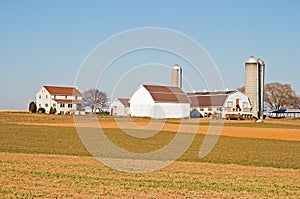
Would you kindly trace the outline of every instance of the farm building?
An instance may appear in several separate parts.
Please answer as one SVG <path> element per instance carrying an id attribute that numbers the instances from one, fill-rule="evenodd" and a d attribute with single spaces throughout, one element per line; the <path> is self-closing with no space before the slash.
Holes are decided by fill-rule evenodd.
<path id="1" fill-rule="evenodd" d="M 191 110 L 195 112 L 196 110 L 204 117 L 214 116 L 220 118 L 226 118 L 226 115 L 231 114 L 238 114 L 244 117 L 251 117 L 252 115 L 250 102 L 247 96 L 239 91 L 235 90 L 236 91 L 229 91 L 207 92 L 200 92 L 186 93 L 191 101 Z"/>
<path id="2" fill-rule="evenodd" d="M 82 114 L 85 112 L 82 108 L 83 101 L 82 100 L 82 95 L 76 88 L 72 87 L 67 87 L 47 86 L 43 86 L 36 94 L 36 100 L 37 108 L 44 108 L 46 113 L 49 113 L 51 108 L 56 110 L 57 115 L 58 114 Z"/>
<path id="3" fill-rule="evenodd" d="M 269 112 L 269 117 L 274 118 L 300 118 L 300 109 L 279 109 L 281 110 L 276 110 Z"/>
<path id="4" fill-rule="evenodd" d="M 130 110 L 129 99 L 125 98 L 118 98 L 116 99 L 111 103 L 110 108 L 110 114 L 114 116 L 129 116 L 130 114 Z"/>
<path id="5" fill-rule="evenodd" d="M 178 87 L 165 86 L 149 85 L 141 85 L 134 93 L 130 99 L 130 115 L 140 117 L 149 117 L 158 119 L 169 118 L 184 118 L 189 117 L 190 113 L 190 101 L 186 94 Z"/>

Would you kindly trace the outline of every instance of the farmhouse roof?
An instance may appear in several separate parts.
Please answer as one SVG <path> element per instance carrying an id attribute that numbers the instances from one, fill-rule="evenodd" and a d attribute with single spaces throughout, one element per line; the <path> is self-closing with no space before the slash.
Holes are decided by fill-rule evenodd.
<path id="1" fill-rule="evenodd" d="M 125 98 L 118 98 L 118 99 L 125 107 L 129 107 L 130 106 L 129 101 L 131 99 Z"/>
<path id="2" fill-rule="evenodd" d="M 65 95 L 78 96 L 82 96 L 82 95 L 76 88 L 72 87 L 66 87 L 50 86 L 44 86 L 44 87 L 50 94 L 55 95 Z"/>
<path id="3" fill-rule="evenodd" d="M 236 92 L 238 91 L 218 91 L 216 92 L 203 92 L 187 93 L 188 96 L 191 101 L 191 107 L 208 107 L 219 106 L 223 106 L 229 94 L 231 94 Z"/>
<path id="4" fill-rule="evenodd" d="M 52 99 L 58 103 L 68 103 L 79 104 L 83 104 L 83 101 L 81 100 L 77 100 L 63 99 Z"/>
<path id="5" fill-rule="evenodd" d="M 191 103 L 189 99 L 185 93 L 178 87 L 166 86 L 148 85 L 143 85 L 143 86 L 150 94 L 155 102 L 164 102 L 183 103 Z"/>

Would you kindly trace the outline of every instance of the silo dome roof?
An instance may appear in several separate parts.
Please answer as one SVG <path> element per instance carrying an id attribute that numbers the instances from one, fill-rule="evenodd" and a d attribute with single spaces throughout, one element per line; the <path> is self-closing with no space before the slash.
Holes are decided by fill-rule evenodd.
<path id="1" fill-rule="evenodd" d="M 263 60 L 259 58 L 258 61 L 260 65 L 265 65 Z"/>
<path id="2" fill-rule="evenodd" d="M 173 68 L 174 69 L 181 69 L 181 67 L 177 64 L 175 64 Z"/>
<path id="3" fill-rule="evenodd" d="M 257 63 L 258 61 L 258 59 L 256 57 L 252 56 L 250 57 L 246 60 L 246 63 Z"/>

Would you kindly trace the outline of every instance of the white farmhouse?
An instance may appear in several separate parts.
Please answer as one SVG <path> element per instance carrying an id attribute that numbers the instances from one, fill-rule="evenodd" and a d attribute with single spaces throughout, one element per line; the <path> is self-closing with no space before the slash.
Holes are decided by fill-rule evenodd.
<path id="1" fill-rule="evenodd" d="M 84 112 L 82 108 L 83 101 L 82 100 L 82 95 L 76 88 L 72 87 L 67 87 L 47 86 L 43 86 L 36 94 L 36 99 L 37 109 L 41 108 L 45 108 L 45 113 L 49 113 L 51 107 L 56 109 L 58 115 L 59 114 L 83 114 Z"/>
<path id="2" fill-rule="evenodd" d="M 130 99 L 130 115 L 140 117 L 149 117 L 157 119 L 168 118 L 184 118 L 189 117 L 190 109 L 190 101 L 186 94 L 178 87 L 165 86 L 149 85 L 141 85 L 135 92 Z"/>
<path id="3" fill-rule="evenodd" d="M 110 108 L 110 114 L 114 116 L 129 116 L 130 114 L 130 110 L 129 99 L 125 98 L 118 98 L 116 99 L 111 103 Z"/>
<path id="4" fill-rule="evenodd" d="M 227 114 L 239 114 L 245 117 L 252 117 L 252 112 L 251 105 L 248 97 L 244 94 L 239 91 L 235 90 L 236 91 L 229 91 L 207 92 L 201 92 L 187 93 L 187 94 L 191 101 L 191 110 L 196 110 L 201 113 L 202 116 L 207 117 L 212 115 L 216 117 L 225 118 Z"/>

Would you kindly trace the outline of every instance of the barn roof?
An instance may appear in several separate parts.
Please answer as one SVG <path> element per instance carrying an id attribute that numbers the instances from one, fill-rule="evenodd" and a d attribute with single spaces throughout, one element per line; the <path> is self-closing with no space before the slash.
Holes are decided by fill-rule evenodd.
<path id="1" fill-rule="evenodd" d="M 78 96 L 82 96 L 82 95 L 76 88 L 72 87 L 66 87 L 50 86 L 44 86 L 44 87 L 50 94 L 55 95 L 67 95 Z"/>
<path id="2" fill-rule="evenodd" d="M 228 91 L 218 91 L 210 92 L 212 91 L 199 92 L 187 93 L 187 95 L 211 95 L 209 96 L 214 95 L 227 95 L 238 91 L 234 90 L 230 90 Z"/>
<path id="3" fill-rule="evenodd" d="M 184 103 L 190 103 L 190 101 L 186 94 L 178 87 L 166 86 L 148 85 L 143 85 L 143 86 L 150 94 L 155 102 L 165 102 Z"/>
<path id="4" fill-rule="evenodd" d="M 191 107 L 204 107 L 219 106 L 223 106 L 227 97 L 227 95 L 216 95 L 214 96 L 189 96 L 190 99 L 192 103 L 191 102 Z"/>
<path id="5" fill-rule="evenodd" d="M 203 92 L 187 93 L 187 94 L 191 101 L 191 107 L 208 107 L 219 106 L 223 106 L 229 94 L 237 92 L 238 91 L 219 91 L 215 92 Z"/>
<path id="6" fill-rule="evenodd" d="M 277 110 L 271 111 L 271 113 L 300 113 L 300 109 L 281 109 Z"/>
<path id="7" fill-rule="evenodd" d="M 129 101 L 131 99 L 125 98 L 117 98 L 125 107 L 129 107 L 130 106 Z"/>

